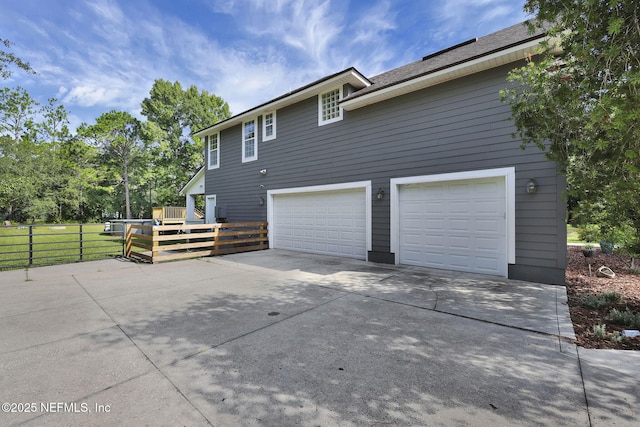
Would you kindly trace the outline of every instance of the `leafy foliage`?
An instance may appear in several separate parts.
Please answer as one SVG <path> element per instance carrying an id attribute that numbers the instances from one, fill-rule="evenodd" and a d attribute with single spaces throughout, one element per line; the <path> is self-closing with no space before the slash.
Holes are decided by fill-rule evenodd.
<path id="1" fill-rule="evenodd" d="M 633 329 L 640 329 L 640 313 L 633 313 L 628 307 L 623 311 L 613 308 L 609 313 L 606 320 L 613 324 L 619 325 Z"/>
<path id="2" fill-rule="evenodd" d="M 142 139 L 141 123 L 128 113 L 113 110 L 98 117 L 95 124 L 90 126 L 83 124 L 78 130 L 78 135 L 100 149 L 106 164 L 111 167 L 115 175 L 121 177 L 121 181 L 116 184 L 122 183 L 125 200 L 126 219 L 131 219 L 130 178 L 133 170 L 145 152 L 145 145 Z"/>
<path id="3" fill-rule="evenodd" d="M 525 5 L 525 11 L 536 14 L 537 19 L 531 26 L 546 27 L 550 41 L 524 67 L 514 70 L 509 77 L 512 87 L 502 92 L 502 99 L 510 104 L 518 135 L 525 145 L 533 144 L 546 151 L 550 158 L 557 161 L 562 171 L 567 173 L 570 197 L 579 202 L 575 208 L 577 225 L 598 224 L 603 233 L 623 233 L 627 252 L 640 256 L 640 118 L 640 4 L 634 0 L 528 0 Z"/>
<path id="4" fill-rule="evenodd" d="M 616 292 L 604 292 L 600 294 L 588 294 L 580 299 L 580 304 L 584 307 L 597 310 L 617 304 L 621 303 L 623 299 L 622 295 Z"/>
<path id="5" fill-rule="evenodd" d="M 40 107 L 23 88 L 5 88 L 0 91 L 0 212 L 4 218 L 23 219 L 46 218 L 52 221 L 59 219 L 63 201 L 60 190 L 66 185 L 66 171 L 62 166 L 60 154 L 55 152 L 55 145 L 67 136 L 65 132 L 66 111 L 56 106 L 53 98 L 47 107 L 58 111 L 56 130 L 58 141 L 54 143 L 38 138 L 38 130 L 50 125 L 47 110 Z M 41 118 L 41 122 L 37 122 L 37 117 Z M 50 136 L 55 130 L 50 130 Z"/>
<path id="6" fill-rule="evenodd" d="M 0 49 L 0 78 L 7 79 L 13 74 L 9 67 L 13 64 L 29 74 L 37 74 L 31 67 L 29 63 L 24 61 L 13 53 L 8 50 Z M 4 46 L 5 49 L 11 48 L 11 43 L 9 40 L 0 38 L 0 44 Z"/>
<path id="7" fill-rule="evenodd" d="M 69 129 L 68 111 L 54 98 L 49 99 L 46 105 L 40 105 L 22 87 L 0 89 L 0 219 L 9 219 L 20 222 L 40 220 L 54 222 L 72 219 L 82 221 L 99 220 L 103 217 L 149 217 L 153 205 L 183 205 L 184 199 L 177 193 L 202 163 L 204 146 L 200 140 L 191 138 L 191 132 L 230 116 L 229 107 L 222 99 L 192 86 L 184 91 L 179 82 L 171 83 L 161 80 L 157 80 L 148 98 L 143 101 L 143 113 L 149 118 L 144 123 L 123 111 L 111 111 L 103 114 L 91 125 L 84 123 L 72 134 Z"/>
<path id="8" fill-rule="evenodd" d="M 229 105 L 221 98 L 206 91 L 200 91 L 193 85 L 185 90 L 178 81 L 173 83 L 158 78 L 154 83 L 149 96 L 142 101 L 142 113 L 148 120 L 145 129 L 147 140 L 153 143 L 152 147 L 153 161 L 156 166 L 153 177 L 157 190 L 158 205 L 170 205 L 184 203 L 178 193 L 202 164 L 204 147 L 200 138 L 191 138 L 190 133 L 230 117 Z"/>

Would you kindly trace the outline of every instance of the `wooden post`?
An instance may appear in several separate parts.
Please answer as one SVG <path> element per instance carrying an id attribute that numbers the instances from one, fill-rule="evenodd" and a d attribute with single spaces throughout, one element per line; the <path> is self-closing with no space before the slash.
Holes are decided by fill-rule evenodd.
<path id="1" fill-rule="evenodd" d="M 261 249 L 266 249 L 267 247 L 266 243 L 267 235 L 267 223 L 265 222 L 266 223 L 262 223 L 259 229 L 260 229 L 260 236 L 261 240 L 259 244 L 260 244 Z"/>
<path id="2" fill-rule="evenodd" d="M 160 245 L 160 240 L 159 242 L 158 238 L 160 234 L 158 230 L 158 226 L 153 226 L 152 229 L 152 245 L 151 262 L 154 263 L 153 259 L 159 256 L 159 251 L 158 249 Z"/>
<path id="3" fill-rule="evenodd" d="M 220 228 L 219 226 L 215 226 L 218 224 L 214 224 L 213 227 L 213 232 L 214 236 L 213 237 L 211 250 L 214 251 L 217 249 L 217 245 L 219 236 L 219 232 Z"/>
<path id="4" fill-rule="evenodd" d="M 132 235 L 132 224 L 130 223 L 125 223 L 125 232 L 124 245 L 125 257 L 129 258 L 131 256 L 132 246 L 131 242 L 132 238 L 131 233 Z"/>

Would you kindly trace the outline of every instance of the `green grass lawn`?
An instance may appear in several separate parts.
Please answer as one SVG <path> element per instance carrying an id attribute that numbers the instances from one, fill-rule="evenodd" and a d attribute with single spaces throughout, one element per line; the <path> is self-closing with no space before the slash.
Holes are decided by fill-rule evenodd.
<path id="1" fill-rule="evenodd" d="M 578 228 L 573 226 L 569 224 L 567 224 L 567 242 L 570 243 L 580 243 L 585 245 L 586 241 L 580 239 L 579 236 Z"/>
<path id="2" fill-rule="evenodd" d="M 80 228 L 78 224 L 66 225 L 36 225 L 32 225 L 32 266 L 68 263 L 80 261 Z M 29 225 L 25 226 L 0 227 L 0 269 L 23 268 L 29 265 Z M 103 233 L 103 224 L 84 224 L 82 230 L 82 260 L 89 260 L 102 259 L 122 255 L 122 241 L 120 236 Z M 579 238 L 577 228 L 567 223 L 567 242 L 582 244 L 587 243 Z M 143 251 L 142 249 L 133 248 L 137 251 Z"/>
<path id="3" fill-rule="evenodd" d="M 83 260 L 92 260 L 112 257 L 122 254 L 122 241 L 120 236 L 103 233 L 103 224 L 82 224 L 82 236 L 79 224 L 43 225 L 36 224 L 31 227 L 32 266 L 68 263 Z M 0 269 L 21 268 L 29 266 L 30 245 L 29 238 L 30 226 L 0 227 Z M 82 238 L 82 258 L 81 260 L 80 242 Z"/>

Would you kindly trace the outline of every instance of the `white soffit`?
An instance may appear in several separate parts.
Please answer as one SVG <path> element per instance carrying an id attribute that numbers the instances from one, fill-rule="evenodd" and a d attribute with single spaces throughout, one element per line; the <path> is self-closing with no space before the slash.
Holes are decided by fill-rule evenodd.
<path id="1" fill-rule="evenodd" d="M 349 111 L 412 92 L 440 84 L 445 82 L 521 60 L 534 53 L 534 49 L 540 45 L 542 39 L 537 39 L 523 44 L 447 68 L 375 91 L 344 101 L 339 105 L 344 109 Z"/>

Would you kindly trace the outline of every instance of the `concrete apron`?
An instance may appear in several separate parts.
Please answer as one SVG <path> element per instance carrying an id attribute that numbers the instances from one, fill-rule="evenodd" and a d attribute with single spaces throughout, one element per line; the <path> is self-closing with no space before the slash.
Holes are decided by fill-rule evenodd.
<path id="1" fill-rule="evenodd" d="M 573 337 L 564 288 L 492 277 L 405 266 L 391 266 L 331 257 L 272 250 L 155 265 L 112 260 L 0 273 L 0 401 L 11 404 L 0 412 L 0 424 L 53 425 L 342 425 L 631 425 L 637 423 L 639 356 L 634 352 L 585 351 L 568 342 Z"/>

